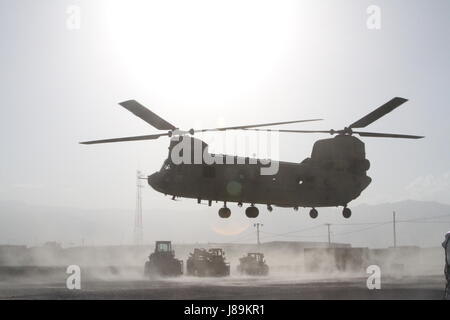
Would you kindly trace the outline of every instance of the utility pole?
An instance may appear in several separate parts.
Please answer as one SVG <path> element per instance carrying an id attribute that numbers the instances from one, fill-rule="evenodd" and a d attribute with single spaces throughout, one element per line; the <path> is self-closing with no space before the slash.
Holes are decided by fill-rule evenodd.
<path id="1" fill-rule="evenodd" d="M 331 237 L 330 228 L 331 224 L 330 223 L 326 223 L 328 224 L 324 224 L 327 226 L 328 232 L 328 247 L 331 248 Z"/>
<path id="2" fill-rule="evenodd" d="M 396 213 L 394 210 L 393 215 L 393 232 L 394 248 L 398 247 L 397 246 L 396 231 Z"/>
<path id="3" fill-rule="evenodd" d="M 262 225 L 264 224 L 257 223 L 253 225 L 255 226 L 253 227 L 256 227 L 257 233 L 257 243 L 259 249 L 260 246 L 260 234 L 259 236 L 260 231 L 260 227 L 264 226 Z"/>
<path id="4" fill-rule="evenodd" d="M 143 186 L 141 182 L 142 178 L 141 173 L 140 171 L 137 171 L 136 185 L 137 189 L 136 198 L 136 209 L 135 213 L 134 230 L 134 244 L 137 245 L 142 245 L 143 241 L 143 235 L 142 214 L 142 201 L 141 190 Z"/>

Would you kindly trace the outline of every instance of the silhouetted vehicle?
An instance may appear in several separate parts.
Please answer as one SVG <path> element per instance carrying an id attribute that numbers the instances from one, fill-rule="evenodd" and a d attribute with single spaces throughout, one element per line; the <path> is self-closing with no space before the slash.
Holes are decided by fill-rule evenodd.
<path id="1" fill-rule="evenodd" d="M 169 241 L 157 241 L 155 245 L 155 251 L 149 256 L 149 260 L 145 264 L 144 271 L 144 275 L 148 277 L 156 275 L 157 276 L 177 276 L 182 275 L 183 271 L 183 262 L 175 258 L 175 253 L 172 249 L 171 242 Z"/>
<path id="2" fill-rule="evenodd" d="M 208 250 L 195 248 L 193 253 L 191 253 L 186 263 L 186 271 L 187 275 L 203 277 L 214 277 L 229 276 L 230 272 L 230 264 L 225 262 L 225 254 L 223 250 L 219 248 L 213 248 Z"/>
<path id="3" fill-rule="evenodd" d="M 267 275 L 269 271 L 269 268 L 264 259 L 264 253 L 248 253 L 247 255 L 239 259 L 240 263 L 237 268 L 237 271 L 242 274 L 249 275 Z"/>

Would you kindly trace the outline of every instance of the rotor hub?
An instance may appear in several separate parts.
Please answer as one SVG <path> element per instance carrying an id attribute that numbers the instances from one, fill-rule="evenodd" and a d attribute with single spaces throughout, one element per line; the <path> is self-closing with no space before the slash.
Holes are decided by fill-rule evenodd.
<path id="1" fill-rule="evenodd" d="M 343 131 L 343 134 L 346 135 L 351 135 L 353 134 L 353 130 L 351 128 L 347 127 L 345 127 Z"/>

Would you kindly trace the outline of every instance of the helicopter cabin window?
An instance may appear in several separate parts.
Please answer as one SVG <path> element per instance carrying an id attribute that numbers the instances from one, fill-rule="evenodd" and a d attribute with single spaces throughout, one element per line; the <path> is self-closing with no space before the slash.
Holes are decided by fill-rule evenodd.
<path id="1" fill-rule="evenodd" d="M 203 165 L 203 177 L 208 178 L 215 178 L 216 176 L 216 167 L 213 165 Z"/>

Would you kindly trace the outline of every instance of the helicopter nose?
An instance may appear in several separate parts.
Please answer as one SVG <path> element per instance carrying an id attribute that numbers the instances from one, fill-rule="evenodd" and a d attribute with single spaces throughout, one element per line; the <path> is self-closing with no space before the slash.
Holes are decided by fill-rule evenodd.
<path id="1" fill-rule="evenodd" d="M 160 175 L 158 172 L 156 172 L 151 175 L 147 177 L 148 183 L 150 186 L 156 190 L 158 190 L 159 189 Z"/>

